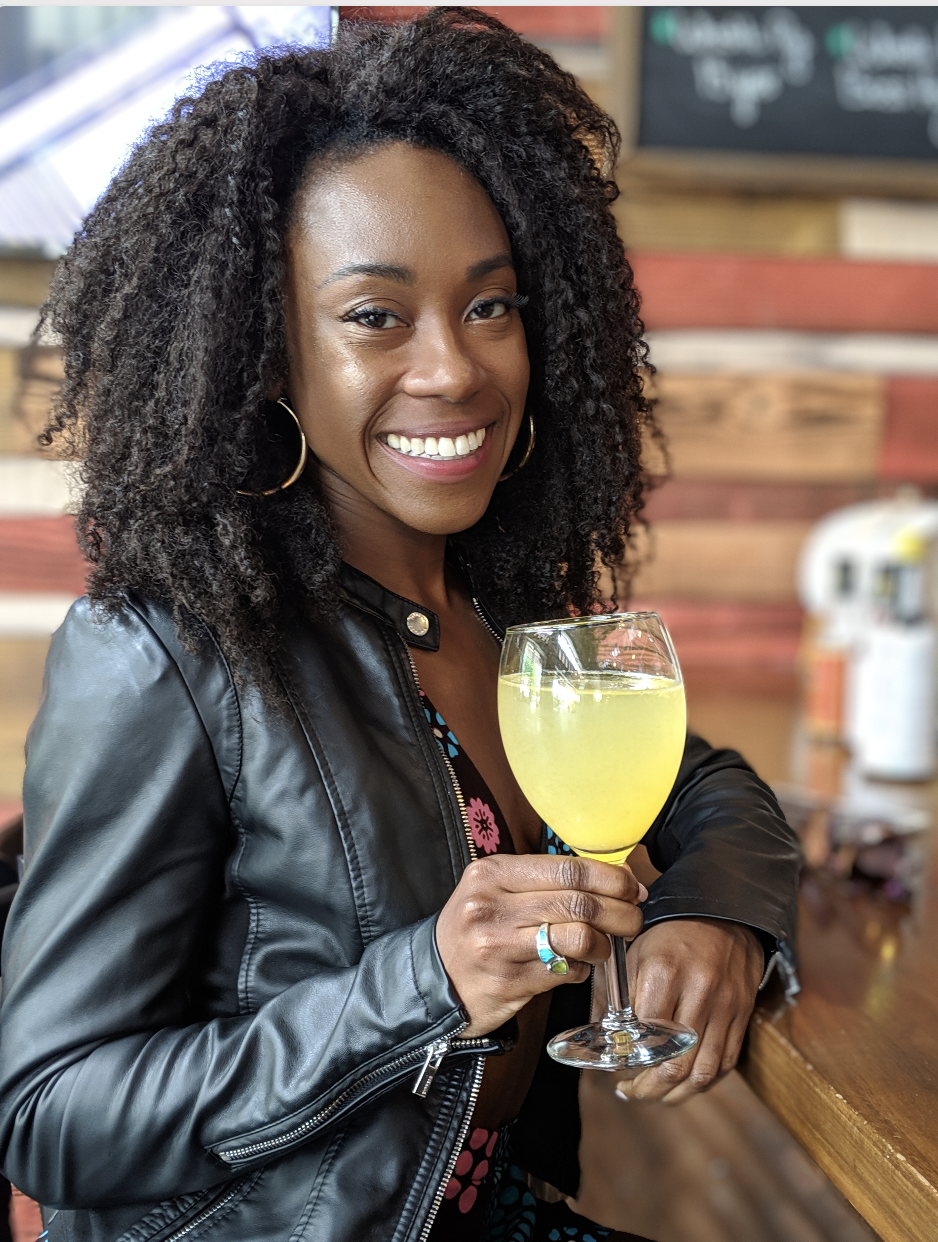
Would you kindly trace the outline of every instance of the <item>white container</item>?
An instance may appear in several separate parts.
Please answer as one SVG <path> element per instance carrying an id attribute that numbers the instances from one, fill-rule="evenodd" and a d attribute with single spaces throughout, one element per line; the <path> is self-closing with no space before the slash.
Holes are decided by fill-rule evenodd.
<path id="1" fill-rule="evenodd" d="M 936 658 L 938 654 L 938 633 L 933 623 L 924 619 L 911 624 L 883 621 L 870 624 L 856 653 L 851 690 L 851 740 L 858 767 L 864 776 L 887 780 L 927 780 L 936 773 Z"/>

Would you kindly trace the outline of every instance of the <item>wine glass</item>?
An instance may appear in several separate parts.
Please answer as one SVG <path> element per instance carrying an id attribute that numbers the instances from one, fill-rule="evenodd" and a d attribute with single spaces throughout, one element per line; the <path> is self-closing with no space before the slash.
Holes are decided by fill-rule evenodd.
<path id="1" fill-rule="evenodd" d="M 511 769 L 529 802 L 555 833 L 579 855 L 621 865 L 655 820 L 674 784 L 685 744 L 686 722 L 684 688 L 677 658 L 663 621 L 651 611 L 561 619 L 508 628 L 502 651 L 497 691 L 500 730 Z M 606 963 L 608 1007 L 603 1021 L 567 1031 L 550 1040 L 547 1051 L 556 1060 L 573 1066 L 624 1072 L 626 1077 L 689 1051 L 697 1042 L 697 1033 L 685 1026 L 664 1020 L 638 1021 L 629 1003 L 625 942 L 612 936 L 612 952 Z"/>

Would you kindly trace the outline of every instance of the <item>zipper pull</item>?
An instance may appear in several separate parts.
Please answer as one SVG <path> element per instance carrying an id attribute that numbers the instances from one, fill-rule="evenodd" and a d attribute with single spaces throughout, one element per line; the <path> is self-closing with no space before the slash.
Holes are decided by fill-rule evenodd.
<path id="1" fill-rule="evenodd" d="M 453 1037 L 448 1036 L 429 1045 L 427 1049 L 426 1056 L 419 1072 L 413 1088 L 413 1093 L 421 1099 L 425 1099 L 440 1067 L 444 1058 L 450 1050 Z"/>

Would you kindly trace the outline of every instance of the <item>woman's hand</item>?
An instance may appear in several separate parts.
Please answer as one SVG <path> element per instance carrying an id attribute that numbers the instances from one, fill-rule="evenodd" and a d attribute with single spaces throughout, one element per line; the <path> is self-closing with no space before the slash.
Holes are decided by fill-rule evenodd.
<path id="1" fill-rule="evenodd" d="M 628 952 L 630 993 L 638 1018 L 658 1018 L 687 1024 L 698 1033 L 699 1042 L 692 1051 L 618 1084 L 617 1092 L 626 1098 L 659 1099 L 675 1104 L 707 1088 L 735 1066 L 764 969 L 764 950 L 753 931 L 740 923 L 702 918 L 676 918 L 655 925 L 639 936 Z"/>
<path id="2" fill-rule="evenodd" d="M 584 981 L 591 965 L 603 961 L 610 952 L 607 934 L 635 937 L 642 927 L 642 916 L 635 903 L 648 896 L 629 869 L 583 858 L 535 855 L 496 855 L 471 863 L 439 917 L 435 937 L 444 966 L 471 1019 L 463 1037 L 478 1037 L 498 1028 L 537 995 L 563 983 Z M 568 975 L 551 974 L 537 956 L 535 942 L 538 926 L 550 923 L 550 942 L 555 952 L 568 958 L 570 966 Z"/>

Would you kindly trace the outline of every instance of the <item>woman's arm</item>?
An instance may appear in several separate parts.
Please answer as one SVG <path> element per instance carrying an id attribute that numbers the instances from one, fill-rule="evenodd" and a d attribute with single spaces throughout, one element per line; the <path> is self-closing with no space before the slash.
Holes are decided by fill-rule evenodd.
<path id="1" fill-rule="evenodd" d="M 643 909 L 646 928 L 664 919 L 679 917 L 705 917 L 742 922 L 762 934 L 768 946 L 793 939 L 801 856 L 797 838 L 785 819 L 771 790 L 734 750 L 712 748 L 702 738 L 689 734 L 677 780 L 664 807 L 644 839 L 652 864 L 663 874 L 652 886 Z"/>
<path id="2" fill-rule="evenodd" d="M 629 951 L 630 987 L 639 1017 L 657 1017 L 685 1023 L 697 1031 L 701 1039 L 695 1051 L 621 1084 L 621 1093 L 635 1098 L 662 1098 L 675 1103 L 708 1086 L 735 1066 L 768 954 L 793 937 L 801 856 L 799 846 L 772 793 L 735 751 L 714 749 L 691 734 L 673 792 L 645 840 L 652 864 L 664 873 L 651 886 L 645 911 L 645 929 Z"/>
<path id="3" fill-rule="evenodd" d="M 27 869 L 4 942 L 0 1143 L 4 1170 L 17 1185 L 47 1205 L 77 1207 L 164 1199 L 214 1184 L 271 1155 L 264 1147 L 233 1168 L 231 1149 L 285 1136 L 310 1121 L 297 1143 L 401 1078 L 415 1077 L 426 1043 L 459 1030 L 466 1020 L 435 948 L 433 918 L 372 941 L 356 965 L 318 971 L 254 1011 L 243 994 L 239 1013 L 206 1022 L 189 992 L 207 949 L 223 893 L 226 863 L 239 844 L 218 759 L 178 666 L 141 615 L 131 608 L 100 622 L 81 601 L 53 641 L 40 712 L 30 734 L 26 785 Z M 366 1089 L 343 1093 L 374 1071 Z M 224 711 L 225 681 L 218 692 L 218 711 Z"/>

